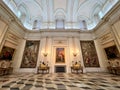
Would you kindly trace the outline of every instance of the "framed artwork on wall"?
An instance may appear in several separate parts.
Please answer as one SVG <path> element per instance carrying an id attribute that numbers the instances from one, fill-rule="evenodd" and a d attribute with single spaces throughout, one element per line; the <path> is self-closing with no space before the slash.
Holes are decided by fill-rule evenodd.
<path id="1" fill-rule="evenodd" d="M 2 51 L 0 53 L 0 60 L 10 60 L 8 61 L 12 60 L 15 49 L 14 49 L 10 47 L 3 46 Z"/>
<path id="2" fill-rule="evenodd" d="M 40 41 L 28 41 L 30 40 L 26 41 L 26 43 L 23 55 L 21 66 L 21 68 L 35 68 L 36 67 L 38 54 L 39 49 L 39 45 Z"/>
<path id="3" fill-rule="evenodd" d="M 112 60 L 120 58 L 120 54 L 117 47 L 116 46 L 115 44 L 114 46 L 112 46 L 105 48 L 104 49 L 106 53 L 108 60 Z"/>
<path id="4" fill-rule="evenodd" d="M 56 63 L 65 63 L 65 48 L 56 48 L 56 58 L 55 56 Z"/>
<path id="5" fill-rule="evenodd" d="M 100 67 L 98 58 L 95 46 L 94 41 L 81 41 L 80 40 L 82 53 L 84 64 L 85 67 Z"/>

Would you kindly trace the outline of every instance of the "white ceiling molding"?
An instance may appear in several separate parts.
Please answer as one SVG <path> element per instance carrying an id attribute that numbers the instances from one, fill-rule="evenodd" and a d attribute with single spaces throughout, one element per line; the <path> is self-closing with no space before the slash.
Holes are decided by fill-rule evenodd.
<path id="1" fill-rule="evenodd" d="M 66 14 L 64 10 L 62 9 L 57 9 L 54 14 L 55 18 L 55 20 L 65 20 L 66 16 Z"/>
<path id="2" fill-rule="evenodd" d="M 81 20 L 86 22 L 88 28 L 85 30 L 89 29 L 87 30 L 91 30 L 96 27 L 97 24 L 101 21 L 100 19 L 106 15 L 106 13 L 120 0 L 2 0 L 13 12 L 18 18 L 21 21 L 25 28 L 29 29 L 27 30 L 32 30 L 33 26 L 35 20 L 42 22 L 41 23 L 40 29 L 37 30 L 46 29 L 55 29 L 56 24 L 55 21 L 58 20 L 64 20 L 65 22 L 64 28 L 67 29 L 80 29 L 79 26 L 79 21 L 81 21 Z"/>

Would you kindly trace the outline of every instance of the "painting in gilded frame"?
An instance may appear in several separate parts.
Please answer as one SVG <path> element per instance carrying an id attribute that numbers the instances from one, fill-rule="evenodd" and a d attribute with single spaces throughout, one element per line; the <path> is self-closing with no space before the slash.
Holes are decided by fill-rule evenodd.
<path id="1" fill-rule="evenodd" d="M 65 63 L 65 48 L 56 48 L 56 63 Z"/>
<path id="2" fill-rule="evenodd" d="M 0 60 L 10 60 L 8 61 L 12 60 L 12 59 L 14 55 L 13 55 L 15 50 L 16 49 L 14 49 L 10 47 L 3 46 L 2 51 L 0 53 Z"/>
<path id="3" fill-rule="evenodd" d="M 94 41 L 80 41 L 81 45 L 82 53 L 84 64 L 85 67 L 99 67 L 99 62 L 96 50 L 95 46 Z"/>
<path id="4" fill-rule="evenodd" d="M 40 41 L 31 41 L 27 40 L 26 43 L 25 47 L 22 61 L 21 66 L 21 68 L 35 68 L 36 67 L 38 54 L 39 46 Z"/>

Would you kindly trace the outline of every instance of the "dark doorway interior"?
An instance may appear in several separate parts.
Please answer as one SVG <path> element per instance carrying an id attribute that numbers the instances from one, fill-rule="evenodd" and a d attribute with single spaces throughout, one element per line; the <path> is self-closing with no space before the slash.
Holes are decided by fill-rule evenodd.
<path id="1" fill-rule="evenodd" d="M 66 66 L 55 66 L 55 73 L 65 73 L 66 71 Z"/>

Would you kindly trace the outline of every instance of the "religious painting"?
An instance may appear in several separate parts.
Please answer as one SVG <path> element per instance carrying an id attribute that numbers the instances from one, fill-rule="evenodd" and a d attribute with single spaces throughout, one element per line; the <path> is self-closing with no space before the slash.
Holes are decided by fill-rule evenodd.
<path id="1" fill-rule="evenodd" d="M 41 41 L 28 41 L 30 40 L 26 41 L 26 43 L 25 47 L 22 61 L 21 66 L 21 68 L 35 68 L 37 63 L 37 60 L 39 48 L 39 42 Z"/>
<path id="2" fill-rule="evenodd" d="M 56 48 L 56 63 L 65 63 L 65 49 L 63 48 Z"/>
<path id="3" fill-rule="evenodd" d="M 12 59 L 15 49 L 12 49 L 14 48 L 4 46 L 2 49 L 1 53 L 0 54 L 0 60 L 10 60 L 8 61 L 12 60 Z"/>
<path id="4" fill-rule="evenodd" d="M 115 44 L 114 46 L 112 46 L 105 48 L 104 49 L 106 53 L 108 60 L 112 60 L 120 58 L 120 54 L 117 47 L 116 46 Z"/>
<path id="5" fill-rule="evenodd" d="M 100 67 L 99 64 L 99 62 L 96 50 L 94 43 L 94 41 L 81 41 L 80 40 L 82 53 L 84 64 L 85 67 Z"/>

